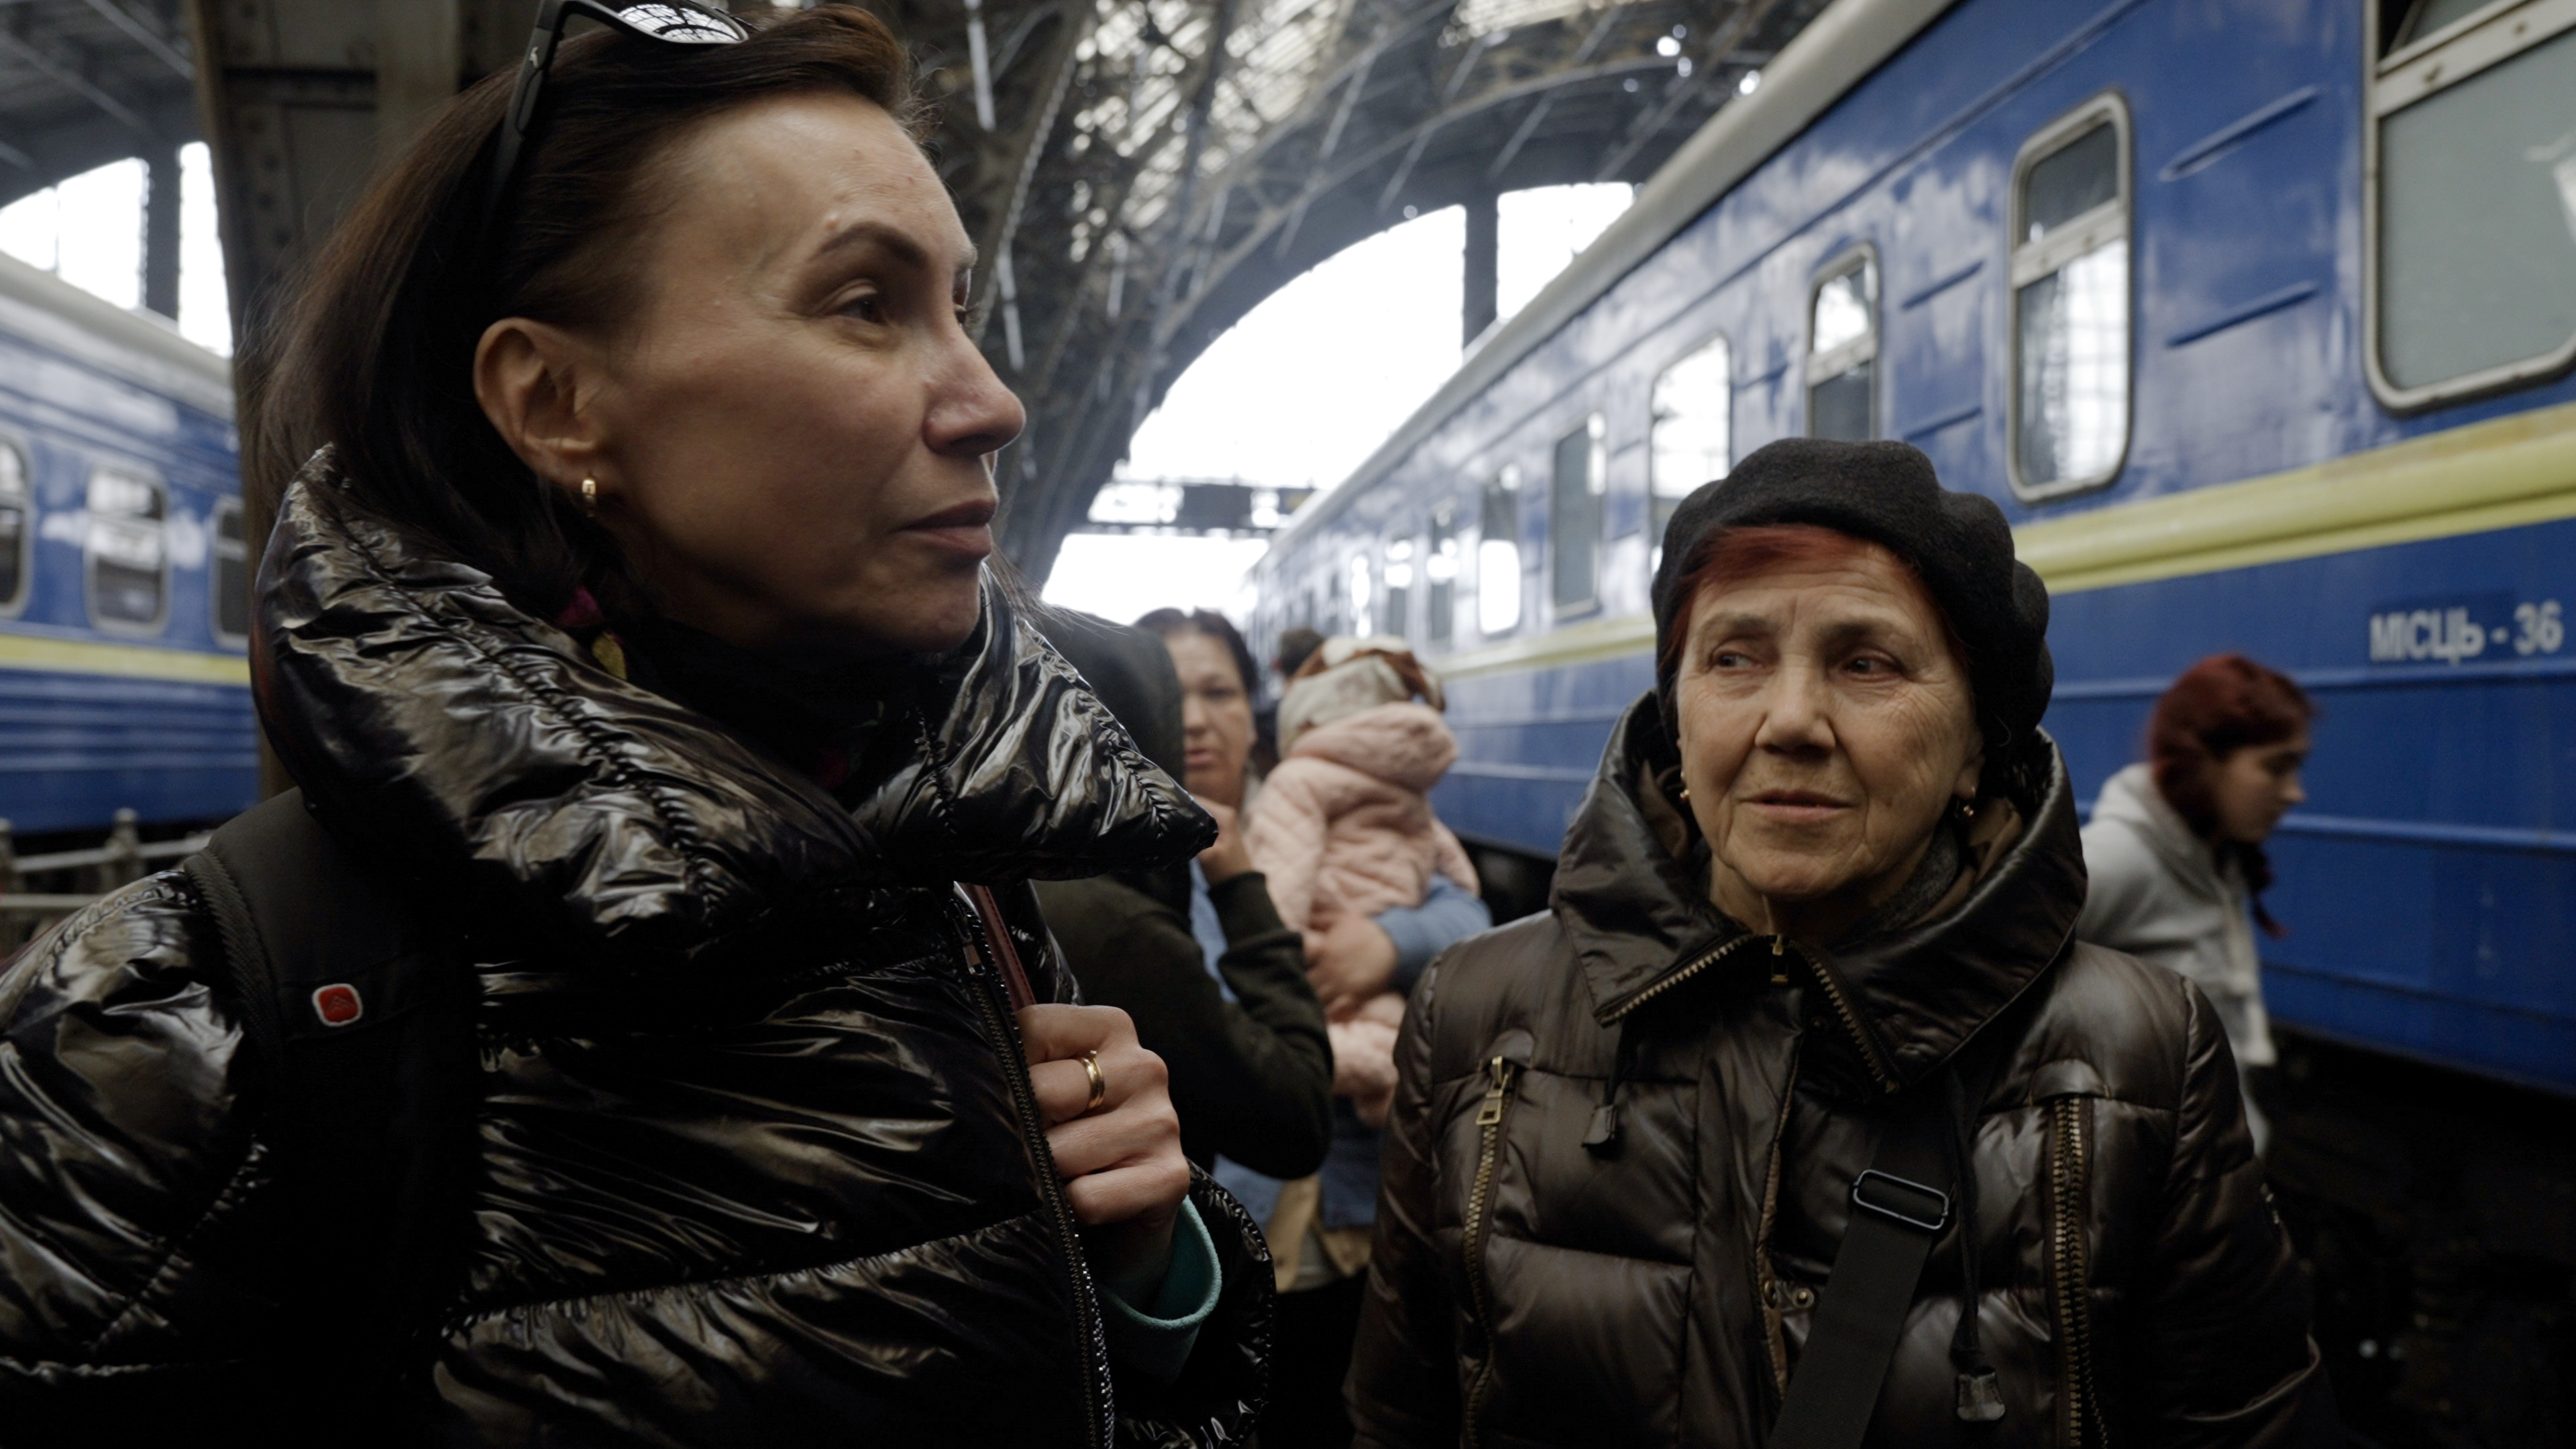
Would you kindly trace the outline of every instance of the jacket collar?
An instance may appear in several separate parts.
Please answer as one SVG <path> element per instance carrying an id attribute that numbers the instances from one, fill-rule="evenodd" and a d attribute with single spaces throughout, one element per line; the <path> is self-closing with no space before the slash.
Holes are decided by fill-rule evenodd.
<path id="1" fill-rule="evenodd" d="M 2042 799 L 2027 807 L 2027 827 L 1956 907 L 1914 928 L 1827 954 L 1817 964 L 1848 997 L 1882 1086 L 1903 1087 L 1925 1078 L 2047 971 L 2068 942 L 2085 897 L 2086 883 L 2070 781 L 2058 761 Z M 1683 974 L 1715 958 L 1724 974 L 1751 982 L 1769 971 L 1768 950 L 1728 951 L 1748 933 L 1706 901 L 1696 868 L 1671 848 L 1670 806 L 1643 793 L 1653 778 L 1678 763 L 1651 691 L 1630 708 L 1616 728 L 1601 769 L 1566 837 L 1550 905 L 1572 942 L 1599 1020 L 1607 1024 L 1645 1005 Z"/>
<path id="2" fill-rule="evenodd" d="M 1004 591 L 987 578 L 982 623 L 956 652 L 929 662 L 906 728 L 920 742 L 894 769 L 848 795 L 849 805 L 706 717 L 601 670 L 561 631 L 513 606 L 484 573 L 427 549 L 348 495 L 326 449 L 288 491 L 262 567 L 253 675 L 261 716 L 293 774 L 336 827 L 412 865 L 504 897 L 539 924 L 625 952 L 690 957 L 790 903 L 874 887 L 1083 875 L 1185 859 L 1214 836 L 1212 825 L 1177 784 L 1147 763 L 1074 672 L 1021 618 Z"/>

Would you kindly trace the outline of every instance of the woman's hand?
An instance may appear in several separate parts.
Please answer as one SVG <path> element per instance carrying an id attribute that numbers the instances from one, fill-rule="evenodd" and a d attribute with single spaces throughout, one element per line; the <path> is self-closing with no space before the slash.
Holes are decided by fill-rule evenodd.
<path id="1" fill-rule="evenodd" d="M 1095 1270 L 1110 1289 L 1131 1303 L 1151 1300 L 1168 1268 L 1173 1226 L 1190 1185 L 1190 1166 L 1182 1153 L 1177 1112 L 1170 1101 L 1163 1059 L 1139 1044 L 1131 1018 L 1117 1008 L 1044 1004 L 1023 1008 L 1017 1016 L 1030 1064 L 1031 1085 L 1073 1213 L 1083 1226 Z M 1091 1079 L 1082 1058 L 1094 1053 L 1105 1093 L 1097 1109 L 1091 1107 Z"/>
<path id="2" fill-rule="evenodd" d="M 1396 946 L 1391 937 L 1368 917 L 1345 914 L 1322 933 L 1306 932 L 1309 979 L 1330 1020 L 1347 1020 L 1365 1001 L 1389 989 L 1398 963 Z"/>
<path id="3" fill-rule="evenodd" d="M 1216 842 L 1201 852 L 1198 858 L 1202 871 L 1211 886 L 1253 869 L 1237 809 L 1197 796 L 1197 803 L 1218 823 L 1219 833 Z"/>

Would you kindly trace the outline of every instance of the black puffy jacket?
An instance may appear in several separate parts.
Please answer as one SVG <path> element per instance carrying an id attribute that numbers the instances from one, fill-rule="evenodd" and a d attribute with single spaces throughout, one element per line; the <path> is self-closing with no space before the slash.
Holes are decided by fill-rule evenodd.
<path id="1" fill-rule="evenodd" d="M 1831 952 L 1747 933 L 1706 901 L 1680 814 L 1655 781 L 1675 763 L 1651 694 L 1625 717 L 1566 841 L 1550 910 L 1460 944 L 1417 986 L 1402 1041 L 1369 1290 L 1350 1385 L 1360 1443 L 1371 1446 L 1639 1446 L 1755 1449 L 1767 1442 L 1850 1215 L 1849 1197 L 1898 1092 L 1944 1090 L 1954 1062 L 1986 1087 L 1973 1113 L 1972 1184 L 1920 1280 L 1866 1440 L 1876 1446 L 2245 1446 L 2338 1441 L 2308 1319 L 2308 1292 L 2252 1157 L 2226 1039 L 2207 1001 L 2175 974 L 2071 939 L 2086 881 L 2063 767 L 1956 903 L 1909 928 Z M 1962 1423 L 1954 1332 L 1968 1293 L 1959 1216 L 1974 1254 L 1978 1352 L 2000 1377 L 2001 1422 Z M 1615 1094 L 1618 1131 L 1596 1150 L 1601 1108 Z"/>
<path id="2" fill-rule="evenodd" d="M 1193 1197 L 1218 1246 L 1225 1293 L 1178 1382 L 1160 1385 L 1111 1367 L 1099 1300 L 1047 1153 L 997 978 L 968 964 L 957 879 L 1001 885 L 1040 998 L 1072 995 L 1017 880 L 1185 858 L 1210 832 L 1179 787 L 1144 763 L 1070 670 L 990 591 L 977 637 L 942 663 L 905 727 L 918 743 L 842 803 L 697 713 L 610 676 L 466 566 L 429 555 L 312 473 L 290 493 L 264 566 L 256 675 L 265 719 L 322 815 L 362 859 L 435 883 L 474 963 L 476 1070 L 449 1284 L 421 1329 L 407 1402 L 386 1404 L 385 1443 L 402 1421 L 447 1444 L 1239 1444 L 1261 1393 L 1271 1272 L 1254 1225 L 1209 1183 Z M 120 1426 L 211 1433 L 249 1421 L 256 1354 L 278 1330 L 277 1155 L 211 917 L 185 876 L 169 872 L 115 894 L 33 945 L 0 979 L 0 1441 L 117 1443 Z"/>

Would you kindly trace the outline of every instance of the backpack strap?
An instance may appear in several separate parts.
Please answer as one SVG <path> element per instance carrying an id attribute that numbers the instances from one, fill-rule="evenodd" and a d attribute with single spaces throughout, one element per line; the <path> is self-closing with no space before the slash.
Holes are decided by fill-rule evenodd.
<path id="1" fill-rule="evenodd" d="M 1872 1161 L 1852 1185 L 1850 1218 L 1771 1438 L 1771 1449 L 1856 1449 L 1868 1427 L 1908 1314 L 1923 1267 L 1952 1217 L 1954 1175 L 1945 1137 L 1949 1121 L 1939 1090 L 1919 1087 L 1897 1100 Z"/>
<path id="2" fill-rule="evenodd" d="M 261 1064 L 259 1119 L 275 1152 L 283 1206 L 278 1293 L 288 1340 L 279 1345 L 300 1399 L 319 1414 L 383 1407 L 382 1391 L 411 1355 L 405 1353 L 438 1291 L 453 1212 L 461 1209 L 472 1058 L 469 982 L 453 939 L 339 845 L 310 814 L 300 791 L 288 791 L 232 819 L 182 865 L 215 919 L 252 1050 Z"/>

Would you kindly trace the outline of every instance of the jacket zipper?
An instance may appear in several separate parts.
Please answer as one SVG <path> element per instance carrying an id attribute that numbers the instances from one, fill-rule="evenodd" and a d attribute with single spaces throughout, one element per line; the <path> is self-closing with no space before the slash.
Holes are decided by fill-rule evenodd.
<path id="1" fill-rule="evenodd" d="M 1831 967 L 1800 952 L 1800 957 L 1809 962 L 1872 1075 L 1883 1090 L 1894 1091 L 1898 1083 L 1876 1044 L 1862 1027 L 1857 1012 Z M 1602 1019 L 1605 1025 L 1617 1023 L 1650 1000 L 1675 988 L 1736 951 L 1758 940 L 1770 940 L 1773 956 L 1786 954 L 1786 937 L 1745 935 L 1733 939 L 1701 955 L 1626 1001 Z"/>
<path id="2" fill-rule="evenodd" d="M 2094 1378 L 2090 1333 L 2089 1270 L 2084 1234 L 2084 1208 L 2089 1195 L 2085 1103 L 2082 1097 L 2067 1096 L 2052 1102 L 2051 1223 L 2049 1266 L 2055 1295 L 2064 1441 L 2069 1449 L 2082 1449 L 2088 1434 L 2107 1449 L 2108 1432 Z"/>
<path id="3" fill-rule="evenodd" d="M 1484 1357 L 1471 1386 L 1463 1428 L 1470 1449 L 1481 1442 L 1480 1423 L 1483 1404 L 1493 1376 L 1494 1352 L 1493 1322 L 1484 1262 L 1491 1192 L 1497 1170 L 1504 1118 L 1511 1099 L 1517 1068 L 1506 1058 L 1497 1054 L 1487 1063 L 1488 1085 L 1476 1118 L 1480 1133 L 1479 1161 L 1462 1230 L 1462 1251 L 1474 1305 L 1476 1325 L 1484 1341 Z"/>
<path id="4" fill-rule="evenodd" d="M 1864 1028 L 1836 972 L 1824 961 L 1809 957 L 1808 961 L 1851 1038 L 1856 1044 L 1865 1064 L 1882 1091 L 1894 1092 L 1899 1084 L 1875 1042 Z"/>
<path id="5" fill-rule="evenodd" d="M 1640 992 L 1602 1018 L 1604 1025 L 1616 1024 L 1648 1001 L 1682 984 L 1735 951 L 1761 938 L 1748 935 L 1734 938 L 1704 953 Z M 1777 938 L 1773 938 L 1775 954 L 1780 950 Z"/>
<path id="6" fill-rule="evenodd" d="M 1094 1283 L 1080 1241 L 1077 1224 L 1057 1173 L 1027 1073 L 1025 1044 L 1004 1005 L 1007 999 L 997 966 L 998 954 L 980 914 L 960 905 L 977 950 L 970 952 L 972 995 L 995 1045 L 1025 1140 L 1038 1167 L 1041 1193 L 1053 1216 L 1062 1241 L 1075 1304 L 1080 1349 L 1088 1361 L 1084 1378 L 1087 1443 L 1106 1449 L 1114 1435 L 1110 1406 L 1113 1402 L 1105 1332 Z"/>

